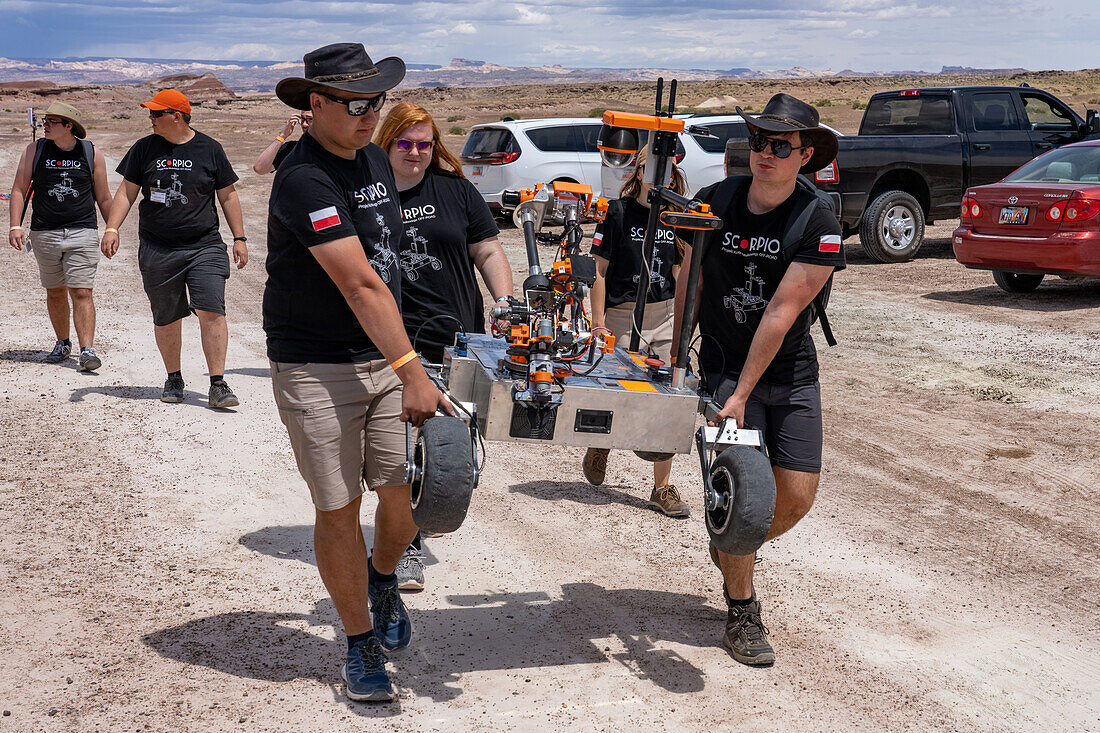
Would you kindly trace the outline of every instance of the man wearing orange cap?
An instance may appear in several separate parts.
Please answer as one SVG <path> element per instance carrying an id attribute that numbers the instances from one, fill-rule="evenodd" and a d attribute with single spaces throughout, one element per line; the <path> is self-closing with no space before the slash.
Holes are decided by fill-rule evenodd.
<path id="1" fill-rule="evenodd" d="M 116 193 L 101 246 L 104 255 L 112 258 L 119 248 L 118 231 L 140 191 L 138 263 L 152 310 L 157 344 L 168 375 L 161 398 L 163 402 L 182 403 L 185 389 L 181 371 L 182 319 L 193 312 L 199 319 L 202 344 L 210 375 L 209 406 L 216 408 L 234 407 L 240 403 L 223 378 L 228 335 L 225 313 L 225 283 L 230 275 L 229 259 L 220 232 L 214 201 L 216 196 L 233 235 L 233 257 L 238 269 L 246 265 L 248 257 L 240 203 L 233 184 L 238 180 L 219 142 L 190 127 L 191 107 L 186 96 L 175 89 L 164 89 L 141 106 L 147 108 L 154 133 L 134 143 L 116 170 L 125 178 Z"/>

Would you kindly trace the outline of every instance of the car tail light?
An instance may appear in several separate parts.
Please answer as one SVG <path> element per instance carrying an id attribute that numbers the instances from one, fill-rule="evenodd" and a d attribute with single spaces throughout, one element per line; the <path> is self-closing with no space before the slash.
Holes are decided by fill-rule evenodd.
<path id="1" fill-rule="evenodd" d="M 982 217 L 983 211 L 977 200 L 972 196 L 966 195 L 963 200 L 960 214 L 962 219 L 978 219 Z"/>
<path id="2" fill-rule="evenodd" d="M 1100 200 L 1082 199 L 1069 199 L 1065 204 L 1065 211 L 1062 218 L 1062 222 L 1082 222 L 1091 218 L 1100 212 Z"/>
<path id="3" fill-rule="evenodd" d="M 815 181 L 818 183 L 837 183 L 839 179 L 838 169 L 835 158 L 824 168 L 815 173 Z"/>
<path id="4" fill-rule="evenodd" d="M 675 155 L 675 162 L 677 165 L 681 163 L 685 156 L 685 152 L 677 152 Z"/>
<path id="5" fill-rule="evenodd" d="M 1061 221 L 1065 212 L 1066 202 L 1060 202 L 1053 203 L 1048 209 L 1045 216 L 1046 220 L 1053 222 Z"/>
<path id="6" fill-rule="evenodd" d="M 462 156 L 462 162 L 469 164 L 494 165 L 501 165 L 514 162 L 520 156 L 520 152 L 495 152 L 497 153 L 484 154 L 472 156 Z"/>

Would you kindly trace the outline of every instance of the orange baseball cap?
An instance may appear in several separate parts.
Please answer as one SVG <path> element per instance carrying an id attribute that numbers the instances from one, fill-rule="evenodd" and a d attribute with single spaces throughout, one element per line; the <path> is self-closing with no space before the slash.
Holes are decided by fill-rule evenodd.
<path id="1" fill-rule="evenodd" d="M 155 95 L 151 101 L 143 103 L 140 106 L 153 110 L 164 110 L 169 109 L 183 113 L 191 114 L 191 107 L 188 98 L 181 92 L 171 88 L 161 90 Z"/>

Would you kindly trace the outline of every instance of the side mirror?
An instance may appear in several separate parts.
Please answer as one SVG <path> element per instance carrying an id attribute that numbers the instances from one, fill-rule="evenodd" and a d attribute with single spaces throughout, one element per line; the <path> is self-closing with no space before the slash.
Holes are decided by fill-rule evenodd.
<path id="1" fill-rule="evenodd" d="M 1086 117 L 1084 133 L 1086 135 L 1100 133 L 1100 112 L 1094 109 L 1090 109 L 1086 111 Z"/>

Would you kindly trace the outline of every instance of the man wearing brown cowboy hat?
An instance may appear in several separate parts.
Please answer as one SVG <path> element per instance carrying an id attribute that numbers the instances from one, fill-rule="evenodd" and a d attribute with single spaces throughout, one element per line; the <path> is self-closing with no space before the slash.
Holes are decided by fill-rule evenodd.
<path id="1" fill-rule="evenodd" d="M 38 263 L 41 283 L 47 292 L 47 309 L 56 337 L 54 348 L 46 357 L 47 362 L 60 363 L 72 352 L 70 333 L 70 307 L 80 347 L 79 366 L 82 371 L 94 371 L 102 365 L 93 345 L 96 318 L 93 294 L 94 280 L 100 256 L 95 208 L 97 202 L 104 219 L 108 217 L 112 203 L 102 154 L 87 141 L 80 111 L 64 102 L 53 102 L 43 116 L 44 138 L 27 146 L 19 162 L 9 204 L 9 242 L 16 250 L 32 249 Z M 34 194 L 29 237 L 22 226 L 27 202 L 33 188 Z"/>
<path id="2" fill-rule="evenodd" d="M 717 419 L 733 418 L 738 425 L 763 431 L 776 482 L 776 506 L 768 540 L 787 532 L 808 512 L 814 500 L 821 467 L 822 428 L 817 356 L 809 331 L 814 315 L 811 305 L 834 271 L 845 268 L 839 223 L 813 193 L 797 186 L 797 176 L 818 171 L 834 159 L 838 146 L 835 134 L 821 127 L 816 109 L 786 94 L 776 94 L 758 117 L 750 117 L 738 109 L 748 124 L 751 176 L 732 177 L 698 192 L 698 199 L 710 203 L 724 224 L 707 243 L 700 280 L 698 323 L 702 334 L 701 369 L 715 401 L 723 405 Z M 712 543 L 709 553 L 722 573 L 729 612 L 723 644 L 737 660 L 750 665 L 772 665 L 776 656 L 767 638 L 753 584 L 754 555 L 736 556 L 719 552 Z M 677 290 L 677 310 L 682 314 L 687 278 L 681 278 Z"/>
<path id="3" fill-rule="evenodd" d="M 453 410 L 428 378 L 405 333 L 399 309 L 401 276 L 396 255 L 402 230 L 400 199 L 386 152 L 370 142 L 387 93 L 405 77 L 405 62 L 393 56 L 373 63 L 360 43 L 335 43 L 304 55 L 305 76 L 280 80 L 275 92 L 292 109 L 313 112 L 313 123 L 277 170 L 269 201 L 267 281 L 262 305 L 274 395 L 300 470 L 315 504 L 314 544 L 317 567 L 344 626 L 349 647 L 343 673 L 351 700 L 392 700 L 385 653 L 409 646 L 413 627 L 398 590 L 395 567 L 418 530 L 412 519 L 409 485 L 404 480 L 405 419 L 418 426 L 438 409 Z M 378 496 L 372 552 L 368 554 L 360 526 L 360 509 L 364 485 Z"/>

